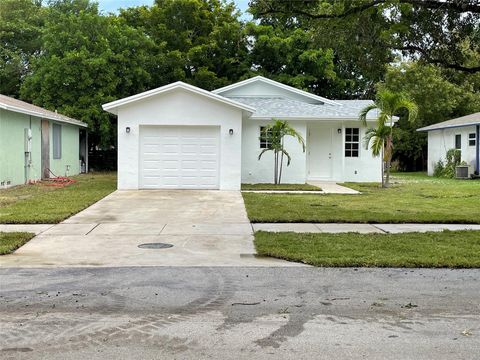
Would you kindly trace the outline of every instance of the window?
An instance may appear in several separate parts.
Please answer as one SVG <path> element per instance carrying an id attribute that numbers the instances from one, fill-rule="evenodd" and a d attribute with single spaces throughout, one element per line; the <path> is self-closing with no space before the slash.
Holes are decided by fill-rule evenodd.
<path id="1" fill-rule="evenodd" d="M 455 134 L 455 149 L 461 149 L 461 134 L 457 134 L 456 136 Z"/>
<path id="2" fill-rule="evenodd" d="M 469 136 L 469 146 L 476 146 L 476 134 L 474 133 L 470 133 Z"/>
<path id="3" fill-rule="evenodd" d="M 271 129 L 267 130 L 267 128 L 263 126 L 261 126 L 260 129 L 260 139 L 259 137 L 260 143 L 260 148 L 263 149 L 270 148 L 271 144 L 270 140 L 269 142 L 269 137 L 271 134 Z"/>
<path id="4" fill-rule="evenodd" d="M 61 131 L 62 129 L 61 125 L 57 124 L 53 124 L 52 130 L 53 146 L 53 159 L 61 159 L 62 154 L 61 147 L 62 149 L 61 138 Z"/>
<path id="5" fill-rule="evenodd" d="M 346 128 L 345 131 L 345 157 L 358 157 L 359 155 L 359 128 Z"/>

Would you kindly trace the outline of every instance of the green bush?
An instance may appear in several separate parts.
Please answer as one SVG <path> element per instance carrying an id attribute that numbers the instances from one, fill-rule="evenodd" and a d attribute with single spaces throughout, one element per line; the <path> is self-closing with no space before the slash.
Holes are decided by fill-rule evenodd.
<path id="1" fill-rule="evenodd" d="M 442 177 L 445 168 L 444 164 L 442 160 L 439 160 L 435 165 L 434 167 L 433 176 L 438 177 Z"/>
<path id="2" fill-rule="evenodd" d="M 461 151 L 457 149 L 451 149 L 447 151 L 446 158 L 446 164 L 441 159 L 436 163 L 434 167 L 434 171 L 433 175 L 437 177 L 454 178 L 455 176 L 455 170 L 457 166 L 461 164 Z"/>

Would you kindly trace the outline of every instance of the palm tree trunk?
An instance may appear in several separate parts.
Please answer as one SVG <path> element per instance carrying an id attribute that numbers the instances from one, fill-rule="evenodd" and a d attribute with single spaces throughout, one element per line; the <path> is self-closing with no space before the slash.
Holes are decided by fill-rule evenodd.
<path id="1" fill-rule="evenodd" d="M 390 183 L 390 171 L 392 155 L 392 143 L 393 139 L 391 133 L 388 137 L 387 143 L 389 148 L 387 150 L 386 168 L 386 172 L 385 187 L 389 187 Z"/>
<path id="2" fill-rule="evenodd" d="M 280 164 L 279 177 L 278 182 L 280 185 L 281 181 L 282 174 L 283 168 L 283 161 L 284 153 L 283 150 L 281 154 Z M 284 139 L 282 137 L 282 151 L 283 149 L 284 143 Z"/>
<path id="3" fill-rule="evenodd" d="M 384 146 L 382 147 L 381 160 L 381 180 L 382 188 L 386 187 L 385 186 L 384 179 L 384 169 L 385 165 L 384 150 Z"/>
<path id="4" fill-rule="evenodd" d="M 278 161 L 278 153 L 276 149 L 274 152 L 274 184 L 277 184 L 278 182 L 278 176 L 277 178 L 278 170 L 278 165 L 277 167 Z"/>
<path id="5" fill-rule="evenodd" d="M 386 172 L 385 187 L 389 187 L 390 185 L 390 175 L 391 159 L 389 156 L 387 159 L 386 168 Z"/>

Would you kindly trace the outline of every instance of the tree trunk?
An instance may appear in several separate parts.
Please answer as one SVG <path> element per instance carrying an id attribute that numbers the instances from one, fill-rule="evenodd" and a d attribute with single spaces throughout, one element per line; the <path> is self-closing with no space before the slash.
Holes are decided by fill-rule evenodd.
<path id="1" fill-rule="evenodd" d="M 274 152 L 274 184 L 277 184 L 278 182 L 278 175 L 277 177 L 278 171 L 278 165 L 277 167 L 278 161 L 278 153 L 276 149 Z"/>
<path id="2" fill-rule="evenodd" d="M 280 164 L 279 177 L 278 182 L 280 185 L 281 181 L 282 174 L 283 168 L 283 159 L 284 155 L 283 150 L 281 154 Z M 282 150 L 283 148 L 284 143 L 283 141 L 283 137 L 282 139 Z"/>
<path id="3" fill-rule="evenodd" d="M 387 189 L 390 185 L 390 173 L 391 159 L 389 156 L 387 159 L 386 166 L 386 171 L 385 186 Z"/>
<path id="4" fill-rule="evenodd" d="M 385 146 L 384 144 L 382 148 L 381 159 L 381 184 L 383 189 L 385 187 L 384 176 L 385 159 L 384 156 L 384 146 Z"/>
<path id="5" fill-rule="evenodd" d="M 387 142 L 387 146 L 389 147 L 387 150 L 386 168 L 386 172 L 385 187 L 389 187 L 390 185 L 390 171 L 392 155 L 392 151 L 393 151 L 392 147 L 392 143 L 393 139 L 392 140 L 392 135 L 389 135 Z"/>

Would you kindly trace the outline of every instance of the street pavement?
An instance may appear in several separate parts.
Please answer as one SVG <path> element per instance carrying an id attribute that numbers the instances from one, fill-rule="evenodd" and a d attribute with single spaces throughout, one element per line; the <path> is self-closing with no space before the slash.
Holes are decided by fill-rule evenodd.
<path id="1" fill-rule="evenodd" d="M 282 359 L 476 359 L 480 353 L 480 270 L 418 269 L 374 269 L 289 267 L 133 267 L 73 268 L 0 268 L 0 359 L 11 359 Z"/>

